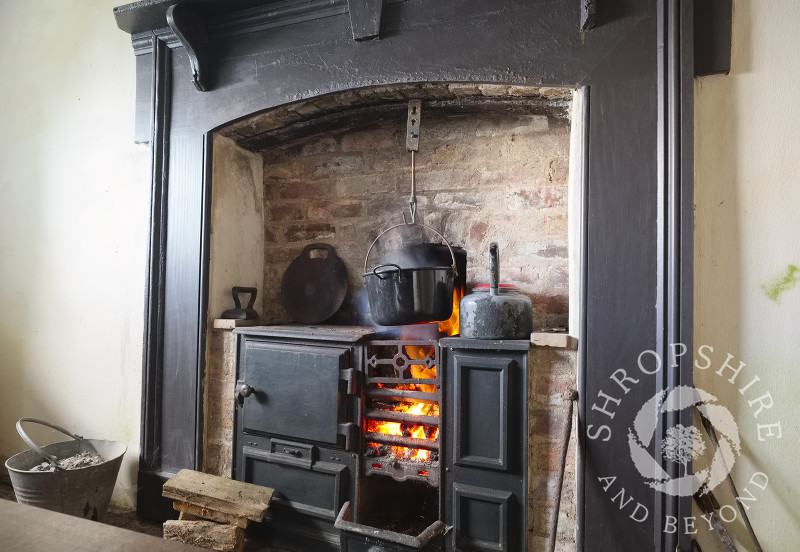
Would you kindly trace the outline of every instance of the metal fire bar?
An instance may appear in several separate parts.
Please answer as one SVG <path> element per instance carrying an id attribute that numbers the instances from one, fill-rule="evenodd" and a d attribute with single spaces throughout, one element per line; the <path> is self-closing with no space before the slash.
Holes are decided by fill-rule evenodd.
<path id="1" fill-rule="evenodd" d="M 433 429 L 440 426 L 439 416 L 419 415 L 379 408 L 380 403 L 403 402 L 418 402 L 441 405 L 441 387 L 438 340 L 377 340 L 366 343 L 365 365 L 364 374 L 366 407 L 363 413 L 364 425 L 363 438 L 365 453 L 362 459 L 362 471 L 365 475 L 378 474 L 392 477 L 397 480 L 418 480 L 435 487 L 439 487 L 439 440 L 420 439 L 407 436 L 391 435 L 366 431 L 368 420 L 387 422 L 397 422 L 408 425 L 418 425 Z M 373 449 L 368 449 L 367 443 L 378 443 L 386 446 L 430 450 L 432 460 L 424 462 L 406 460 L 389 455 L 383 456 Z M 436 367 L 435 378 L 416 378 L 411 375 L 411 368 L 416 365 L 431 369 Z M 397 388 L 411 386 L 435 386 L 435 392 Z M 428 352 L 425 358 L 414 358 L 408 353 L 412 350 Z"/>

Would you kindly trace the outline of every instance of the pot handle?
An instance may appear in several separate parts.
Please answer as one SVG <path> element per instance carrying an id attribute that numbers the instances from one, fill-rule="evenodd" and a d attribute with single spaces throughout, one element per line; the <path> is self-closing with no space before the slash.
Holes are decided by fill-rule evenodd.
<path id="1" fill-rule="evenodd" d="M 392 263 L 386 263 L 388 264 L 379 265 L 375 267 L 372 271 L 373 274 L 380 279 L 383 280 L 387 277 L 381 275 L 388 271 L 378 272 L 379 269 L 383 269 L 389 267 L 394 267 L 399 271 L 403 269 L 400 266 Z"/>
<path id="2" fill-rule="evenodd" d="M 431 227 L 420 223 L 415 223 L 416 226 L 420 226 L 429 230 L 442 239 L 447 246 L 451 255 L 453 274 L 455 278 L 457 275 L 456 260 L 451 246 L 448 240 L 440 233 Z M 411 226 L 408 224 L 402 223 L 393 226 L 385 230 L 378 235 L 372 243 L 369 248 L 366 255 L 364 265 L 364 274 L 368 274 L 370 273 L 367 268 L 369 256 L 374 246 L 382 236 L 392 230 L 402 227 Z M 381 265 L 375 269 L 381 266 L 390 266 L 388 265 Z"/>

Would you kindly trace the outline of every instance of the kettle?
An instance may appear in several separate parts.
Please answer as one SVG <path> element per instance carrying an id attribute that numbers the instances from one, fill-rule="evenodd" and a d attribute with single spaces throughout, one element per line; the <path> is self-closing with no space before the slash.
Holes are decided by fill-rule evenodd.
<path id="1" fill-rule="evenodd" d="M 476 286 L 471 294 L 462 298 L 460 302 L 460 335 L 465 338 L 502 340 L 507 339 L 530 339 L 533 323 L 531 298 L 521 294 L 514 285 L 499 284 L 499 255 L 497 242 L 492 242 L 489 247 L 491 276 L 489 285 Z"/>

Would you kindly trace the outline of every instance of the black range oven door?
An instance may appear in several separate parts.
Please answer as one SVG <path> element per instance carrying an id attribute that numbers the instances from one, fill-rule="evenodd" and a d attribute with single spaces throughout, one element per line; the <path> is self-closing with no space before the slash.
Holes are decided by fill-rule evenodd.
<path id="1" fill-rule="evenodd" d="M 355 445 L 353 424 L 349 422 L 347 392 L 352 389 L 351 349 L 345 347 L 285 344 L 245 338 L 240 349 L 240 370 L 237 389 L 243 385 L 250 386 L 248 397 L 240 397 L 239 430 L 243 434 L 285 437 L 294 440 L 308 441 L 348 449 Z"/>

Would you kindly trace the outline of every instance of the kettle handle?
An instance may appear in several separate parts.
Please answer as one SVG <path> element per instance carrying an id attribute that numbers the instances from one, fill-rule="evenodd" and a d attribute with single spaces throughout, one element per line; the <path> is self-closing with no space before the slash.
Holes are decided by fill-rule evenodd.
<path id="1" fill-rule="evenodd" d="M 490 261 L 490 295 L 499 295 L 499 256 L 498 245 L 496 242 L 492 242 L 489 247 Z"/>

